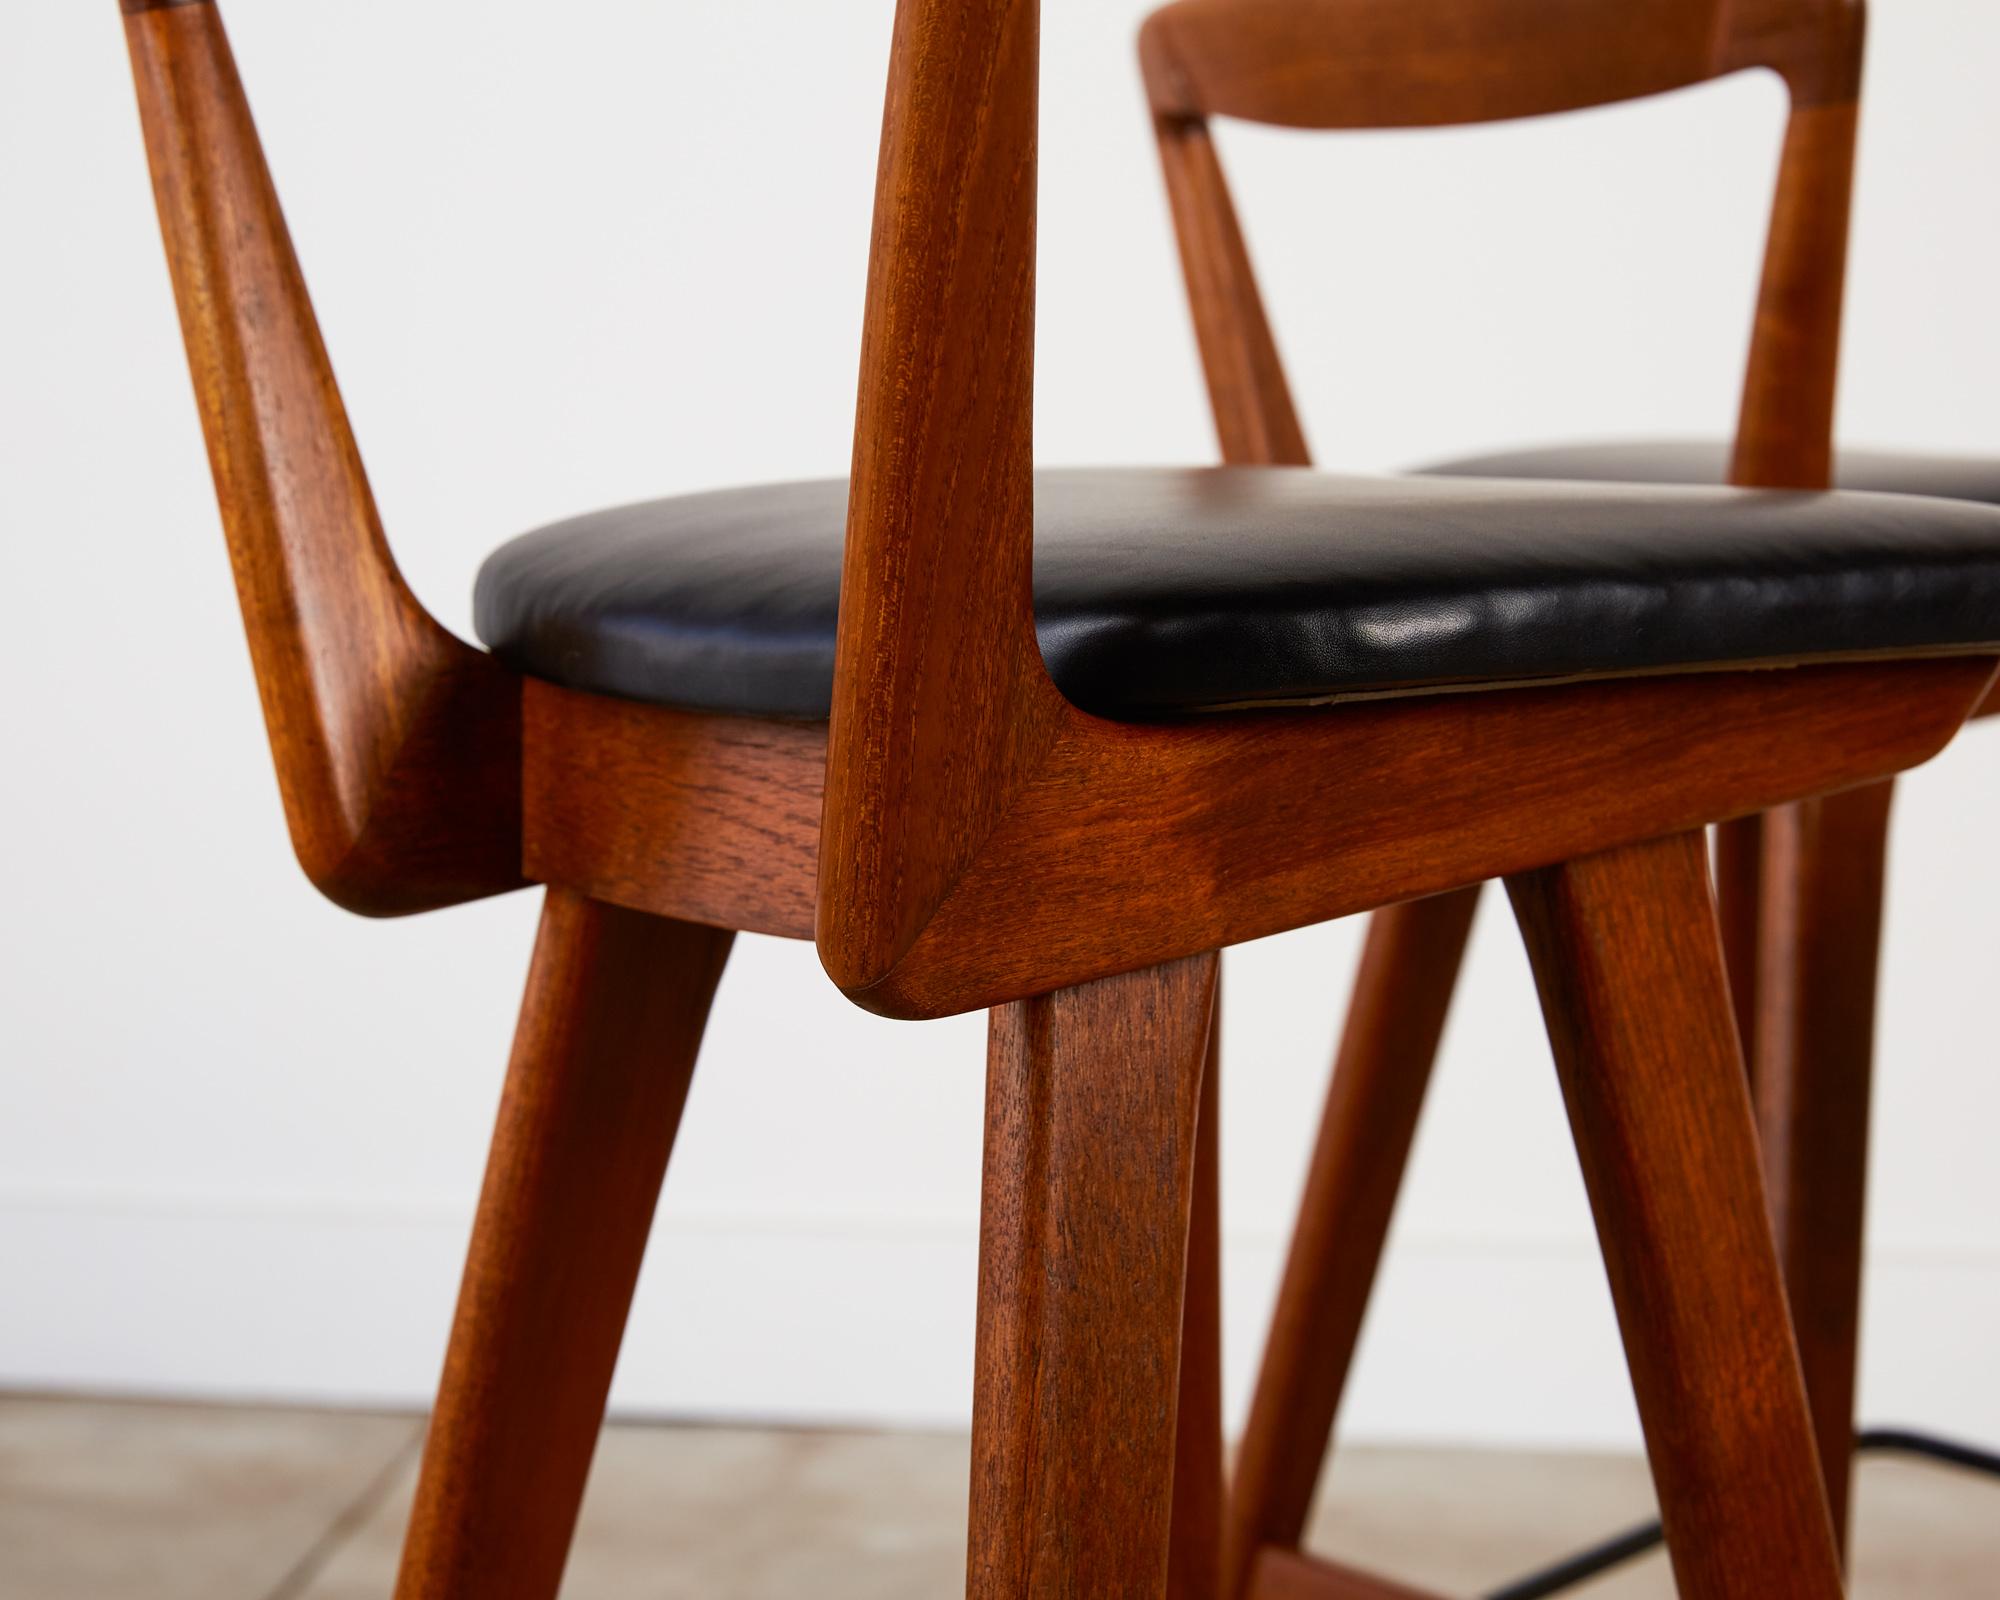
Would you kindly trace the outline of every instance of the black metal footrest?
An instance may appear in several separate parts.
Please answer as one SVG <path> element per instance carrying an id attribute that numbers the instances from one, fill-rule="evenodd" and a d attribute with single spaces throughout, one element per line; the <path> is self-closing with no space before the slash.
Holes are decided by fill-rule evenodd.
<path id="1" fill-rule="evenodd" d="M 1651 1520 L 1489 1593 L 1484 1600 L 1544 1600 L 1661 1546 L 1665 1537 L 1659 1520 Z M 1876 1428 L 1862 1431 L 1856 1438 L 1855 1454 L 1884 1453 L 1914 1455 L 1980 1474 L 2000 1478 L 2000 1455 L 1981 1448 L 1906 1429 Z"/>

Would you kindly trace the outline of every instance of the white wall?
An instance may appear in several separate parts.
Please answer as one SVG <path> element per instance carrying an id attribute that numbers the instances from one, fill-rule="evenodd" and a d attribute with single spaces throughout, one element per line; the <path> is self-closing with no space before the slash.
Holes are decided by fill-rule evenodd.
<path id="1" fill-rule="evenodd" d="M 0 750 L 0 1384 L 419 1402 L 434 1375 L 536 908 L 528 895 L 394 925 L 360 923 L 316 901 L 288 859 L 154 229 L 115 6 L 15 5 L 0 66 Z M 465 4 L 230 0 L 237 45 L 397 549 L 423 598 L 463 629 L 472 571 L 493 542 L 538 520 L 627 497 L 844 469 L 889 0 L 535 4 Z M 1229 129 L 1225 143 L 1313 437 L 1327 463 L 1363 469 L 1572 432 L 1712 431 L 1729 421 L 1782 105 L 1774 84 L 1746 78 L 1651 105 L 1493 131 L 1336 139 Z M 617 1389 L 630 1410 L 935 1421 L 961 1416 L 968 1393 L 982 1025 L 892 1026 L 847 1008 L 804 947 L 746 939 L 723 986 Z M 1629 1439 L 1632 1414 L 1582 1198 L 1517 944 L 1497 901 L 1486 907 L 1349 1416 L 1367 1435 L 1540 1441 Z M 2000 1438 L 2000 1178 L 1990 904 L 2000 893 L 2000 733 L 1979 730 L 1904 789 L 1890 923 L 1864 1407 Z M 1997 10 L 1986 0 L 1881 0 L 1865 147 L 1844 422 L 1853 438 L 2000 450 Z M 1202 461 L 1213 452 L 1132 61 L 1136 0 L 1048 5 L 1039 437 L 1047 460 Z M 1273 940 L 1230 957 L 1225 1120 L 1232 1378 L 1239 1402 L 1298 1180 L 1357 937 L 1339 925 Z"/>

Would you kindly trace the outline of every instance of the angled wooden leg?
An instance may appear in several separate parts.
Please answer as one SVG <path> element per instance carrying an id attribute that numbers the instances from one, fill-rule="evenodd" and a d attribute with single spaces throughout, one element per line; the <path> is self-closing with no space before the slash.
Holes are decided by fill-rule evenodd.
<path id="1" fill-rule="evenodd" d="M 1832 1599 L 1842 1594 L 1839 1561 L 1763 1189 L 1754 1118 L 1730 1003 L 1700 835 L 1685 834 L 1597 855 L 1509 880 L 1509 886 L 1532 960 L 1627 1350 L 1679 1591 L 1688 1600 Z"/>
<path id="2" fill-rule="evenodd" d="M 1476 887 L 1384 909 L 1372 919 L 1230 1492 L 1224 1594 L 1238 1598 L 1246 1593 L 1262 1549 L 1299 1547 L 1383 1246 L 1479 894 Z"/>
<path id="3" fill-rule="evenodd" d="M 1757 980 L 1763 944 L 1760 936 L 1765 814 L 1754 813 L 1716 827 L 1714 860 L 1718 913 L 1733 1008 L 1753 1079 L 1755 1072 L 1755 1021 L 1757 1013 Z"/>
<path id="4" fill-rule="evenodd" d="M 1207 1052 L 1201 1080 L 1183 1312 L 1168 1585 L 1168 1600 L 1219 1600 L 1225 1493 L 1222 1390 L 1219 1126 L 1221 989 L 1219 969 L 1211 1008 Z"/>
<path id="5" fill-rule="evenodd" d="M 1886 848 L 1893 784 L 1885 782 L 1774 812 L 1766 825 L 1754 1085 L 1773 1223 L 1788 1288 L 1837 1536 L 1845 1538 L 1852 1459 L 1874 1027 Z"/>
<path id="6" fill-rule="evenodd" d="M 1210 954 L 997 1008 L 991 1015 L 967 1587 L 972 1600 L 1010 1600 L 1039 1595 L 1159 1596 L 1167 1580 L 1184 1282 L 1202 1073 L 1217 962 Z"/>
<path id="7" fill-rule="evenodd" d="M 617 908 L 551 888 L 543 914 L 397 1583 L 397 1600 L 550 1600 L 557 1592 L 639 1266 L 711 1000 L 733 935 Z"/>

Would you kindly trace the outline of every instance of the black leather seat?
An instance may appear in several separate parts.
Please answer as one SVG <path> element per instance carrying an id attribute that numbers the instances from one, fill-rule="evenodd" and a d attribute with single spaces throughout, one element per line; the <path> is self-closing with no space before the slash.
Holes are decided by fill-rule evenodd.
<path id="1" fill-rule="evenodd" d="M 1037 476 L 1036 594 L 1042 650 L 1056 684 L 1082 709 L 1124 719 L 1322 700 L 1364 692 L 2000 644 L 2000 508 L 1902 497 L 1487 481 L 1347 478 L 1298 468 L 1054 471 Z M 847 486 L 832 480 L 698 494 L 588 514 L 517 538 L 490 557 L 477 580 L 476 625 L 484 641 L 522 673 L 580 689 L 684 708 L 806 719 L 828 714 Z"/>
<path id="2" fill-rule="evenodd" d="M 1538 447 L 1458 459 L 1424 469 L 1434 475 L 1696 485 L 1725 483 L 1728 473 L 1730 446 L 1718 441 L 1642 440 Z M 1859 491 L 1925 495 L 2000 505 L 2000 459 L 1887 451 L 1843 450 L 1837 456 L 1836 477 L 1838 487 Z"/>

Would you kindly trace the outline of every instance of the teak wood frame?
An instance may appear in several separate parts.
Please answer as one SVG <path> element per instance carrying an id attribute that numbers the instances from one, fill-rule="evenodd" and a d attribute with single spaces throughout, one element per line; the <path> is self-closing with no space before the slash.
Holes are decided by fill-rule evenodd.
<path id="1" fill-rule="evenodd" d="M 830 729 L 701 716 L 527 685 L 429 620 L 394 573 L 212 0 L 122 0 L 157 198 L 274 753 L 298 855 L 329 895 L 364 912 L 413 911 L 540 880 L 550 886 L 399 1582 L 402 1597 L 549 1597 L 558 1581 L 649 1215 L 731 928 L 816 937 L 827 970 L 860 1003 L 906 1017 L 992 1006 L 968 1593 L 1205 1593 L 1217 1568 L 1213 1178 L 1213 951 L 1238 939 L 1512 874 L 1560 1050 L 1687 1593 L 1836 1595 L 1840 1583 L 1770 1236 L 1739 1221 L 1762 1205 L 1696 833 L 1703 824 L 1883 777 L 1940 749 L 1993 676 L 1983 658 L 1814 666 L 1435 697 L 1157 726 L 1115 725 L 1074 711 L 1050 685 L 1035 648 L 1028 588 L 1037 6 L 1030 0 L 901 0 L 896 20 L 870 276 L 834 714 Z M 1711 1438 L 1717 1396 L 1756 1395 Z M 1662 1040 L 1686 1047 L 1684 1071 L 1663 1071 Z M 1654 1326 L 1720 1330 L 1663 1342 Z"/>
<path id="2" fill-rule="evenodd" d="M 1306 465 L 1309 454 L 1208 125 L 1217 116 L 1307 128 L 1375 128 L 1484 122 L 1637 98 L 1755 67 L 1779 73 L 1791 98 L 1730 478 L 1742 486 L 1824 488 L 1831 480 L 1834 405 L 1865 18 L 1860 0 L 1653 0 L 1608 12 L 1555 0 L 1178 0 L 1147 19 L 1139 52 L 1223 457 L 1228 463 Z M 1717 869 L 1734 1007 L 1751 1059 L 1777 1233 L 1793 1301 L 1837 1530 L 1846 1528 L 1876 954 L 1889 782 L 1729 822 L 1718 831 Z M 1313 1497 L 1464 946 L 1475 890 L 1379 912 L 1360 973 L 1241 1451 L 1226 1534 L 1225 1593 L 1263 1592 L 1260 1553 L 1295 1551 Z"/>

